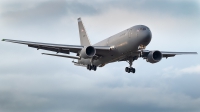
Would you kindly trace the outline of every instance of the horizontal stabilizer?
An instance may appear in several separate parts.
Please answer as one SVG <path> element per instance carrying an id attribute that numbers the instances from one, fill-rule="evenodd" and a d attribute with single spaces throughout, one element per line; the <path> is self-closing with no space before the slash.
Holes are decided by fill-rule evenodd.
<path id="1" fill-rule="evenodd" d="M 70 58 L 75 59 L 80 59 L 80 57 L 73 56 L 63 55 L 54 54 L 42 53 L 43 55 L 47 55 L 60 57 Z"/>

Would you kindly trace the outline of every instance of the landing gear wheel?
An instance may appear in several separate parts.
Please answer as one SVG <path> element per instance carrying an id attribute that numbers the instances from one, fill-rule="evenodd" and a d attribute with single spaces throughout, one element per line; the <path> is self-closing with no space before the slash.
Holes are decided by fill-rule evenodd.
<path id="1" fill-rule="evenodd" d="M 130 73 L 131 71 L 129 67 L 127 72 Z"/>
<path id="2" fill-rule="evenodd" d="M 88 65 L 88 70 L 91 70 L 92 68 L 92 66 L 90 65 Z"/>
<path id="3" fill-rule="evenodd" d="M 90 66 L 88 63 L 87 68 L 89 71 L 89 66 Z"/>
<path id="4" fill-rule="evenodd" d="M 96 71 L 97 67 L 94 65 L 93 64 L 92 68 L 95 72 Z"/>
<path id="5" fill-rule="evenodd" d="M 129 68 L 127 67 L 126 66 L 125 71 L 128 72 Z"/>
<path id="6" fill-rule="evenodd" d="M 135 68 L 130 67 L 132 68 L 126 67 L 125 70 L 127 73 L 131 73 L 129 72 L 135 73 Z"/>
<path id="7" fill-rule="evenodd" d="M 131 69 L 127 67 L 125 69 L 126 72 L 130 73 L 131 71 Z"/>
<path id="8" fill-rule="evenodd" d="M 130 71 L 133 73 L 135 73 L 135 68 L 132 68 L 131 66 Z"/>
<path id="9" fill-rule="evenodd" d="M 133 61 L 136 60 L 137 60 L 138 57 L 137 56 L 133 57 L 130 56 L 127 60 L 128 64 L 129 62 L 129 67 L 126 67 L 125 70 L 126 72 L 131 73 L 129 72 L 135 73 L 136 69 L 135 71 L 135 68 L 132 68 Z"/>
<path id="10" fill-rule="evenodd" d="M 88 70 L 92 70 L 96 71 L 97 70 L 97 66 L 88 64 L 87 67 Z"/>

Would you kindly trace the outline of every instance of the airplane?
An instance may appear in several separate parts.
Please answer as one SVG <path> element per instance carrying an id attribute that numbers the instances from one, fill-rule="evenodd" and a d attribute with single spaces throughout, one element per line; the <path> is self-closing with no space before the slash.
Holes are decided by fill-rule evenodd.
<path id="1" fill-rule="evenodd" d="M 88 70 L 92 70 L 96 71 L 98 66 L 99 67 L 103 67 L 107 64 L 115 62 L 126 61 L 129 63 L 129 67 L 125 67 L 125 72 L 131 73 L 135 73 L 136 69 L 132 67 L 132 63 L 139 58 L 143 58 L 144 59 L 148 62 L 153 64 L 159 62 L 163 58 L 174 57 L 175 55 L 190 54 L 197 54 L 197 52 L 171 52 L 155 50 L 147 50 L 145 49 L 146 47 L 150 42 L 152 38 L 152 34 L 150 30 L 147 26 L 143 25 L 137 25 L 129 28 L 123 31 L 103 40 L 97 43 L 92 45 L 88 37 L 82 21 L 81 18 L 78 18 L 78 23 L 80 39 L 80 44 L 82 45 L 71 45 L 59 44 L 45 43 L 35 42 L 25 41 L 6 39 L 1 40 L 3 41 L 28 45 L 28 47 L 36 48 L 38 50 L 40 49 L 52 51 L 57 53 L 57 54 L 41 53 L 47 55 L 67 58 L 76 59 L 77 59 L 77 62 L 73 61 L 74 65 L 86 67 Z M 72 53 L 76 53 L 76 56 L 69 56 L 70 52 Z M 59 53 L 68 54 L 66 55 L 62 55 L 58 54 Z"/>

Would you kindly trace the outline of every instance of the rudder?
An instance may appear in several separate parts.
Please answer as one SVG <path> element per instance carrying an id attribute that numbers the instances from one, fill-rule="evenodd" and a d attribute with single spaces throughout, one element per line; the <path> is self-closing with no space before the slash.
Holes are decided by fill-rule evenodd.
<path id="1" fill-rule="evenodd" d="M 78 23 L 79 31 L 80 41 L 81 45 L 86 46 L 90 46 L 91 45 L 87 35 L 86 31 L 82 22 L 81 18 L 78 18 Z"/>

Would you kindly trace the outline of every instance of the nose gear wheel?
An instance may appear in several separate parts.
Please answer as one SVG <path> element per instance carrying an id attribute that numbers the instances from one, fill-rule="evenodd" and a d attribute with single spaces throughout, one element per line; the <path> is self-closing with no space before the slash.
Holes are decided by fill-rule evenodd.
<path id="1" fill-rule="evenodd" d="M 125 70 L 127 73 L 131 73 L 129 72 L 134 73 L 135 73 L 135 68 L 130 67 L 132 68 L 126 67 Z"/>
<path id="2" fill-rule="evenodd" d="M 135 59 L 131 58 L 130 59 L 126 61 L 129 63 L 129 67 L 127 67 L 125 68 L 125 72 L 129 73 L 132 72 L 130 73 L 135 73 L 136 69 L 135 71 L 135 68 L 132 67 L 132 64 L 134 60 Z"/>

